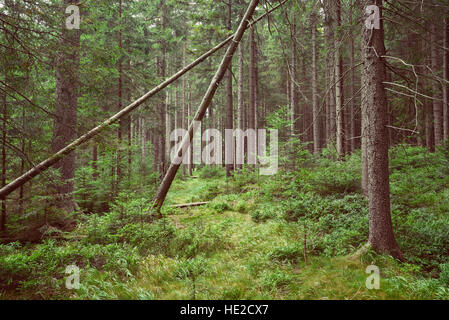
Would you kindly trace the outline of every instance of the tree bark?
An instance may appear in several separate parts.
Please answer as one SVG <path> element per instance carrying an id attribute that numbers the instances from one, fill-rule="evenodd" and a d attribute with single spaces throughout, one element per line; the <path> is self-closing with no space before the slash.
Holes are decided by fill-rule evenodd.
<path id="1" fill-rule="evenodd" d="M 440 83 L 435 78 L 432 82 L 432 86 L 433 96 L 435 98 L 432 103 L 433 107 L 434 129 L 434 136 L 435 146 L 439 146 L 442 144 L 444 131 L 443 124 L 443 106 L 440 100 L 436 100 L 441 98 L 440 89 Z M 438 63 L 438 43 L 437 30 L 436 26 L 432 22 L 431 29 L 431 64 L 432 72 L 436 73 L 440 66 Z"/>
<path id="2" fill-rule="evenodd" d="M 317 17 L 314 11 L 311 15 L 312 47 L 312 98 L 313 120 L 313 133 L 314 149 L 314 153 L 319 154 L 321 150 L 321 144 L 320 146 L 321 138 L 320 136 L 321 130 L 320 126 L 321 122 L 318 102 L 317 81 L 317 56 L 316 25 L 316 21 Z"/>
<path id="3" fill-rule="evenodd" d="M 118 82 L 118 106 L 117 104 L 118 113 L 123 107 L 123 103 L 122 99 L 123 95 L 123 60 L 122 29 L 122 0 L 119 0 L 119 31 L 118 40 L 119 52 L 118 71 L 119 75 Z M 124 130 L 125 122 L 123 117 L 119 121 L 119 125 L 117 129 L 117 133 L 118 145 L 116 153 L 116 174 L 115 181 L 116 185 L 115 192 L 120 188 L 121 175 L 122 143 L 122 133 Z"/>
<path id="4" fill-rule="evenodd" d="M 343 64 L 341 51 L 341 30 L 338 30 L 341 26 L 341 4 L 340 0 L 334 0 L 335 26 L 337 30 L 335 32 L 334 42 L 335 54 L 334 52 L 335 64 L 335 78 L 336 118 L 336 137 L 337 153 L 340 158 L 344 156 L 346 150 L 345 147 L 345 128 L 344 105 L 344 88 L 342 74 L 343 76 Z"/>
<path id="5" fill-rule="evenodd" d="M 245 130 L 244 126 L 245 114 L 243 95 L 243 89 L 244 67 L 244 51 L 243 47 L 244 43 L 240 42 L 238 49 L 238 89 L 237 93 L 238 99 L 238 129 Z M 237 143 L 237 155 L 243 150 L 240 150 L 241 144 Z M 242 168 L 242 164 L 237 164 L 237 168 L 241 170 Z"/>
<path id="6" fill-rule="evenodd" d="M 80 30 L 74 29 L 69 31 L 63 24 L 59 39 L 59 51 L 56 58 L 56 105 L 53 134 L 51 145 L 51 149 L 52 153 L 56 153 L 73 140 L 76 136 L 77 114 L 78 82 L 80 38 Z M 69 212 L 73 211 L 76 205 L 72 195 L 74 187 L 73 181 L 75 169 L 75 153 L 71 153 L 54 166 L 60 173 L 62 182 L 54 185 L 57 195 L 56 206 Z M 62 0 L 62 7 L 63 13 L 68 5 L 77 3 L 77 1 L 71 0 Z"/>
<path id="7" fill-rule="evenodd" d="M 228 67 L 226 76 L 227 80 L 227 88 L 226 86 L 227 91 L 226 124 L 226 129 L 230 129 L 233 130 L 234 128 L 233 121 L 234 123 L 233 110 L 233 94 L 232 89 L 233 91 L 232 82 L 232 59 Z M 228 0 L 227 7 L 227 23 L 226 27 L 230 32 L 232 29 L 232 4 L 231 0 Z M 230 177 L 232 172 L 234 169 L 234 164 L 230 163 L 226 163 L 226 177 Z M 234 153 L 234 148 L 229 149 Z"/>
<path id="8" fill-rule="evenodd" d="M 6 128 L 7 120 L 7 97 L 6 92 L 2 92 L 2 115 L 3 119 L 2 124 L 2 151 L 1 149 L 2 157 L 1 162 L 2 166 L 1 171 L 1 185 L 3 188 L 6 184 L 6 148 L 7 126 Z M 1 212 L 0 231 L 4 232 L 6 229 L 6 214 L 7 216 L 6 207 L 6 197 L 2 196 L 0 199 L 1 203 Z"/>
<path id="9" fill-rule="evenodd" d="M 351 95 L 350 110 L 350 128 L 350 136 L 351 140 L 350 145 L 350 151 L 353 152 L 359 147 L 358 143 L 359 139 L 355 137 L 359 136 L 358 135 L 357 130 L 357 113 L 355 99 L 356 94 L 355 89 L 355 56 L 354 35 L 352 30 L 349 37 L 350 39 L 350 64 L 351 74 L 350 91 Z M 349 6 L 350 4 L 349 17 L 349 24 L 352 29 L 353 21 L 353 1 L 351 0 Z"/>
<path id="10" fill-rule="evenodd" d="M 443 56 L 444 64 L 443 76 L 446 81 L 449 81 L 449 17 L 446 17 L 444 27 L 444 41 L 443 45 L 445 49 L 443 49 Z M 449 86 L 446 82 L 443 86 L 443 111 L 444 133 L 444 139 L 447 140 L 449 139 Z"/>
<path id="11" fill-rule="evenodd" d="M 290 72 L 290 96 L 291 118 L 291 135 L 293 136 L 300 133 L 299 130 L 298 125 L 300 121 L 299 112 L 297 82 L 297 63 L 296 26 L 296 12 L 293 11 L 291 21 L 291 49 Z"/>
<path id="12" fill-rule="evenodd" d="M 166 117 L 167 107 L 165 101 L 164 95 L 161 95 L 159 107 L 160 122 L 159 125 L 160 134 L 158 136 L 159 159 L 158 160 L 158 170 L 161 176 L 165 175 L 166 169 L 166 144 L 164 135 L 166 130 Z M 160 42 L 161 46 L 161 54 L 159 62 L 159 75 L 160 79 L 164 79 L 166 71 L 166 46 L 165 41 L 163 38 Z M 161 17 L 160 26 L 162 31 L 164 31 L 166 26 L 166 7 L 165 0 L 161 0 L 160 3 L 162 12 Z"/>
<path id="13" fill-rule="evenodd" d="M 255 39 L 254 28 L 250 28 L 250 36 L 249 40 L 250 44 L 250 56 L 249 71 L 250 75 L 249 84 L 250 97 L 249 106 L 249 111 L 248 128 L 255 129 L 255 123 L 256 101 L 256 76 L 255 72 L 256 46 Z"/>
<path id="14" fill-rule="evenodd" d="M 364 26 L 362 37 L 363 58 L 364 62 L 363 69 L 363 85 L 367 89 L 363 90 L 362 107 L 363 117 L 366 118 L 367 132 L 368 167 L 369 222 L 369 243 L 376 252 L 389 254 L 397 258 L 402 258 L 402 254 L 397 244 L 393 231 L 390 212 L 390 201 L 388 155 L 387 132 L 387 99 L 384 84 L 386 72 L 385 59 L 380 57 L 385 56 L 384 33 L 382 15 L 382 0 L 363 0 L 362 12 L 365 12 L 365 7 L 371 5 L 378 5 L 380 12 L 380 29 L 369 29 Z M 369 16 L 365 13 L 363 21 Z"/>

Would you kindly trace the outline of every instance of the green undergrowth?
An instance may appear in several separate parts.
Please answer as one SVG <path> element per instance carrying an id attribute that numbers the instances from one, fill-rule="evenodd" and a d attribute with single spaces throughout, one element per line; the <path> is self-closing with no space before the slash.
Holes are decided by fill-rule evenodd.
<path id="1" fill-rule="evenodd" d="M 256 169 L 247 167 L 227 180 L 222 167 L 205 167 L 195 171 L 192 179 L 179 173 L 169 193 L 161 220 L 155 221 L 149 209 L 151 200 L 141 195 L 123 194 L 105 214 L 79 215 L 77 228 L 70 232 L 71 240 L 46 240 L 40 243 L 28 244 L 13 243 L 0 245 L 0 298 L 141 299 L 449 299 L 449 175 L 448 171 L 449 157 L 443 149 L 433 155 L 418 147 L 399 146 L 390 150 L 390 169 L 392 216 L 395 235 L 407 261 L 401 262 L 366 249 L 368 234 L 368 202 L 360 193 L 360 152 L 356 153 L 339 162 L 335 162 L 327 149 L 320 158 L 302 155 L 304 166 L 295 168 L 295 172 L 282 167 L 275 176 L 259 176 Z M 65 289 L 65 267 L 73 264 L 81 269 L 80 290 Z M 380 289 L 368 290 L 365 284 L 367 278 L 366 267 L 376 265 L 380 271 Z M 204 201 L 208 204 L 176 210 L 170 205 Z"/>

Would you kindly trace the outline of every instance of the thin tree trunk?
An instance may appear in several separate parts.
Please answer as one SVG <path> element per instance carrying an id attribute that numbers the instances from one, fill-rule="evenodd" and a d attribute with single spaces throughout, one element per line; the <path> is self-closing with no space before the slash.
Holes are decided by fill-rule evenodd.
<path id="1" fill-rule="evenodd" d="M 250 94 L 249 109 L 248 128 L 255 129 L 255 122 L 256 96 L 255 98 L 256 93 L 255 64 L 255 45 L 256 47 L 255 41 L 254 28 L 250 28 L 250 36 L 249 40 L 250 44 L 250 56 L 249 71 L 250 75 L 249 80 L 249 88 Z"/>
<path id="2" fill-rule="evenodd" d="M 2 96 L 3 100 L 2 107 L 3 105 L 2 111 L 2 115 L 3 119 L 2 124 L 2 157 L 1 162 L 2 166 L 1 171 L 1 185 L 3 188 L 6 184 L 6 146 L 7 128 L 6 123 L 7 125 L 7 99 L 6 92 L 3 92 Z M 6 229 L 6 213 L 7 215 L 6 208 L 6 197 L 2 196 L 0 199 L 1 203 L 1 214 L 0 231 L 4 232 Z"/>
<path id="3" fill-rule="evenodd" d="M 240 42 L 238 49 L 238 89 L 237 93 L 238 97 L 238 129 L 242 130 L 246 129 L 244 127 L 245 112 L 244 108 L 243 91 L 244 65 L 244 51 L 243 47 L 244 43 Z M 240 143 L 238 143 L 236 152 L 239 154 L 242 152 Z M 242 168 L 242 164 L 237 164 L 237 168 L 241 170 Z"/>
<path id="4" fill-rule="evenodd" d="M 298 98 L 297 85 L 297 57 L 296 34 L 296 12 L 293 11 L 292 14 L 290 30 L 291 34 L 291 49 L 290 72 L 290 97 L 291 119 L 291 135 L 293 136 L 299 133 L 297 130 L 297 122 L 299 122 Z"/>
<path id="5" fill-rule="evenodd" d="M 442 144 L 444 131 L 443 124 L 443 106 L 441 101 L 434 99 L 433 102 L 434 133 L 435 146 L 439 146 Z M 437 30 L 436 26 L 432 22 L 431 29 L 431 64 L 432 72 L 436 73 L 440 66 L 438 63 L 438 43 Z M 441 97 L 440 92 L 440 83 L 436 79 L 432 81 L 432 85 L 433 97 L 438 99 Z"/>
<path id="6" fill-rule="evenodd" d="M 186 88 L 187 90 L 186 83 L 186 77 L 182 77 L 182 114 L 181 125 L 183 129 L 187 129 L 188 113 L 188 108 L 186 102 Z M 184 41 L 183 46 L 183 58 L 182 56 L 183 62 L 183 67 L 187 66 L 186 65 L 186 44 Z M 186 175 L 188 167 L 188 165 L 183 165 L 183 175 Z"/>
<path id="7" fill-rule="evenodd" d="M 22 107 L 22 128 L 23 132 L 21 136 L 21 151 L 22 155 L 21 156 L 20 174 L 21 176 L 24 172 L 25 168 L 25 159 L 24 155 L 25 155 L 26 140 L 25 131 L 26 123 L 25 119 L 26 115 L 25 107 Z M 19 189 L 19 212 L 21 216 L 23 213 L 23 207 L 24 189 L 24 185 L 21 185 Z"/>
<path id="8" fill-rule="evenodd" d="M 122 30 L 122 0 L 119 0 L 119 31 L 118 40 L 119 52 L 118 71 L 119 75 L 118 82 L 118 104 L 117 106 L 118 112 L 122 110 L 123 106 L 123 59 Z M 116 188 L 115 188 L 117 192 L 120 187 L 121 175 L 121 162 L 122 156 L 121 152 L 122 146 L 122 134 L 124 130 L 125 123 L 125 119 L 121 117 L 117 131 L 118 147 L 116 153 Z"/>
<path id="9" fill-rule="evenodd" d="M 314 153 L 318 154 L 321 150 L 321 144 L 320 146 L 321 139 L 320 134 L 321 132 L 320 123 L 321 125 L 318 101 L 317 82 L 317 58 L 316 23 L 316 14 L 313 12 L 311 15 L 312 40 L 312 99 L 313 121 L 313 133 L 314 149 Z"/>
<path id="10" fill-rule="evenodd" d="M 161 95 L 161 101 L 159 106 L 160 122 L 159 124 L 160 128 L 160 134 L 158 135 L 159 145 L 159 149 L 158 170 L 161 176 L 165 175 L 166 169 L 166 144 L 164 135 L 166 130 L 166 117 L 167 107 L 163 95 Z M 166 71 L 166 48 L 165 40 L 160 41 L 162 53 L 159 62 L 159 75 L 160 79 L 164 79 Z M 162 10 L 160 27 L 164 32 L 166 25 L 166 7 L 165 0 L 161 0 L 161 12 Z"/>
<path id="11" fill-rule="evenodd" d="M 336 121 L 335 104 L 336 100 L 335 95 L 335 57 L 334 51 L 336 50 L 334 42 L 334 24 L 335 26 L 334 20 L 333 7 L 331 1 L 325 1 L 324 4 L 326 24 L 326 36 L 325 41 L 326 47 L 330 49 L 327 53 L 328 64 L 327 67 L 329 75 L 328 82 L 329 80 L 328 90 L 329 90 L 328 94 L 327 129 L 328 129 L 327 136 L 328 146 L 331 141 L 335 142 L 336 132 Z"/>
<path id="12" fill-rule="evenodd" d="M 355 151 L 358 147 L 358 139 L 356 138 L 357 134 L 356 105 L 355 101 L 356 96 L 355 87 L 355 56 L 354 35 L 352 30 L 349 37 L 350 39 L 350 67 L 351 71 L 350 92 L 351 96 L 350 109 L 350 126 L 348 126 L 348 130 L 350 127 L 350 146 L 351 152 Z M 350 28 L 352 28 L 353 20 L 353 1 L 351 0 L 349 6 L 350 6 L 349 15 L 349 22 Z"/>
<path id="13" fill-rule="evenodd" d="M 341 31 L 337 30 L 335 33 L 335 39 L 334 43 L 335 51 L 335 77 L 336 85 L 335 83 L 336 101 L 336 138 L 337 152 L 339 157 L 344 156 L 345 152 L 345 133 L 344 100 L 344 88 L 342 76 L 343 74 L 343 65 L 341 51 Z M 334 0 L 335 20 L 335 24 L 336 28 L 341 28 L 341 5 L 340 0 Z"/>
<path id="14" fill-rule="evenodd" d="M 232 82 L 232 59 L 229 65 L 226 76 L 227 78 L 227 91 L 226 124 L 226 129 L 230 129 L 233 130 L 234 128 L 233 121 L 234 123 L 233 112 L 233 94 L 232 89 L 233 91 Z M 228 0 L 227 7 L 227 23 L 226 27 L 230 32 L 232 29 L 232 5 L 231 0 Z M 226 163 L 226 177 L 230 177 L 232 172 L 234 169 L 234 165 L 231 163 Z M 234 153 L 234 147 L 226 149 L 227 151 L 232 150 L 232 153 Z M 234 157 L 232 154 L 232 160 Z"/>
<path id="15" fill-rule="evenodd" d="M 449 17 L 445 17 L 444 36 L 444 42 L 443 47 L 444 45 L 443 57 L 444 63 L 443 72 L 443 76 L 446 81 L 449 81 Z M 449 86 L 447 83 L 443 85 L 443 111 L 444 133 L 444 139 L 447 140 L 449 139 Z"/>

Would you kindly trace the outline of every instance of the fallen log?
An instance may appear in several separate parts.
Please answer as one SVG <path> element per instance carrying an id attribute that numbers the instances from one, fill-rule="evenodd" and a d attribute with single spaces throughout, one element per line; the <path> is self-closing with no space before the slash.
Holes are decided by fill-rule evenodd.
<path id="1" fill-rule="evenodd" d="M 174 208 L 183 208 L 199 206 L 204 205 L 210 203 L 208 202 L 197 202 L 193 203 L 189 203 L 174 205 L 171 206 Z"/>

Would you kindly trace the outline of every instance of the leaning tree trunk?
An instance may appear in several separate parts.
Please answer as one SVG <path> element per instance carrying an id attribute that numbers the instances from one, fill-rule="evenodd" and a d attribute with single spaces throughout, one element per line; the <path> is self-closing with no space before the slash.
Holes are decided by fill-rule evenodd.
<path id="1" fill-rule="evenodd" d="M 247 26 L 260 0 L 252 0 L 233 38 L 233 40 L 228 48 L 218 69 L 208 88 L 206 93 L 192 122 L 189 127 L 188 132 L 184 137 L 176 153 L 181 160 L 189 145 L 191 145 L 195 131 L 195 122 L 201 122 L 212 100 L 214 95 L 228 68 L 232 60 L 234 54 Z M 156 194 L 154 202 L 154 206 L 157 211 L 157 216 L 158 218 L 162 217 L 160 211 L 170 187 L 181 164 L 177 162 L 172 162 Z"/>
<path id="2" fill-rule="evenodd" d="M 56 104 L 53 135 L 51 146 L 52 153 L 56 153 L 72 141 L 76 136 L 77 114 L 78 80 L 80 37 L 80 30 L 75 29 L 71 30 L 66 30 L 65 21 L 60 33 L 59 42 L 59 51 L 56 58 Z M 53 166 L 60 171 L 61 183 L 54 185 L 57 196 L 56 206 L 69 212 L 73 211 L 76 205 L 72 195 L 74 189 L 74 185 L 73 181 L 75 169 L 75 153 L 72 152 L 59 162 Z M 69 5 L 79 3 L 74 0 L 63 0 L 63 11 Z"/>
<path id="3" fill-rule="evenodd" d="M 362 4 L 366 7 L 370 5 L 377 5 L 380 10 L 380 29 L 370 29 L 365 27 L 362 34 L 363 66 L 363 84 L 366 90 L 363 90 L 362 107 L 363 116 L 366 120 L 367 132 L 368 170 L 369 219 L 369 245 L 378 252 L 390 254 L 397 258 L 402 258 L 402 254 L 397 244 L 393 231 L 390 210 L 390 200 L 388 154 L 387 112 L 387 99 L 384 84 L 386 72 L 385 59 L 381 57 L 385 55 L 384 34 L 382 19 L 382 0 L 363 0 Z M 366 12 L 363 21 L 368 18 Z"/>
<path id="4" fill-rule="evenodd" d="M 184 68 L 165 80 L 120 111 L 107 119 L 100 124 L 52 155 L 35 166 L 22 175 L 17 178 L 0 189 L 0 198 L 6 196 L 21 186 L 60 161 L 72 153 L 78 147 L 91 139 L 114 123 L 140 106 L 146 101 L 157 94 L 162 90 L 201 63 L 213 54 L 228 44 L 235 38 L 233 34 L 219 44 L 203 54 Z M 289 0 L 284 0 L 266 12 L 250 23 L 246 25 L 246 28 L 251 27 L 284 4 Z M 29 183 L 31 189 L 32 182 Z M 31 146 L 27 149 L 31 150 Z"/>

